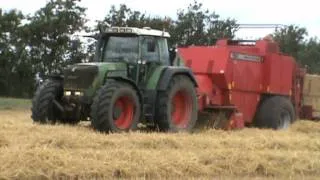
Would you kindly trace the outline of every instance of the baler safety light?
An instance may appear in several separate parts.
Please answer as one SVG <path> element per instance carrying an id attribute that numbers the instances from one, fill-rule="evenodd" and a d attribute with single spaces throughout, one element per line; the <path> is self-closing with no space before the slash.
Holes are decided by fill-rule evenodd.
<path id="1" fill-rule="evenodd" d="M 232 87 L 231 83 L 228 83 L 228 89 L 231 90 L 232 88 Z"/>
<path id="2" fill-rule="evenodd" d="M 71 91 L 65 91 L 64 94 L 66 96 L 70 96 L 71 95 Z"/>

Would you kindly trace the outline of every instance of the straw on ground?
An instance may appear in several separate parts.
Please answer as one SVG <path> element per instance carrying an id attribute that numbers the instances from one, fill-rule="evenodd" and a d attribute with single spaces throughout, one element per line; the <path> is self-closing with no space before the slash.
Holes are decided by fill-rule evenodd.
<path id="1" fill-rule="evenodd" d="M 320 123 L 308 121 L 299 121 L 287 131 L 279 131 L 252 129 L 247 129 L 236 131 L 224 131 L 210 130 L 193 134 L 177 133 L 179 134 L 171 134 L 138 132 L 125 134 L 101 134 L 94 131 L 86 124 L 80 124 L 76 126 L 57 125 L 53 126 L 33 124 L 28 110 L 0 110 L 0 178 L 17 179 L 45 179 L 66 178 L 79 179 L 102 178 L 127 178 L 168 179 L 203 178 L 212 179 L 216 178 L 229 179 L 246 179 L 256 177 L 267 179 L 271 178 L 296 179 L 304 178 L 315 179 L 320 176 Z"/>

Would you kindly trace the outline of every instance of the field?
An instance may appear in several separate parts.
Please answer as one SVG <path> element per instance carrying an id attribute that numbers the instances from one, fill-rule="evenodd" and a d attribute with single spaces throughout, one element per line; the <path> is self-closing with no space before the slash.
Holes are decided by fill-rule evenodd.
<path id="1" fill-rule="evenodd" d="M 317 179 L 320 175 L 320 122 L 298 121 L 289 130 L 283 131 L 262 130 L 251 128 L 235 131 L 227 131 L 209 130 L 192 134 L 168 134 L 139 132 L 124 134 L 101 134 L 92 130 L 88 124 L 84 123 L 75 126 L 57 125 L 53 126 L 33 124 L 30 118 L 29 100 L 5 99 L 0 99 L 0 179 L 111 179 L 115 178 L 128 179 L 254 179 Z"/>

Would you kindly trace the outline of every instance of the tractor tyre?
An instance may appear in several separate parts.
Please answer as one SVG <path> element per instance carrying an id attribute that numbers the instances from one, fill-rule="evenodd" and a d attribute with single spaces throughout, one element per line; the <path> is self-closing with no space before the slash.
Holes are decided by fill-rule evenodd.
<path id="1" fill-rule="evenodd" d="M 156 122 L 158 126 L 160 131 L 167 132 L 191 132 L 196 125 L 198 108 L 196 92 L 195 86 L 188 76 L 181 75 L 175 75 L 172 79 L 166 91 L 159 91 L 157 102 L 156 118 Z"/>
<path id="2" fill-rule="evenodd" d="M 91 107 L 91 124 L 93 128 L 101 132 L 127 132 L 131 130 L 136 130 L 138 127 L 139 120 L 141 116 L 141 107 L 138 94 L 134 88 L 129 84 L 125 82 L 108 79 L 106 83 L 97 93 L 94 99 L 93 103 Z"/>
<path id="3" fill-rule="evenodd" d="M 266 99 L 263 101 L 258 110 L 255 121 L 255 125 L 259 128 L 269 128 L 277 130 L 286 129 L 290 126 L 290 124 L 294 122 L 296 117 L 295 116 L 295 111 L 293 106 L 290 100 L 284 97 L 279 96 L 275 96 Z"/>
<path id="4" fill-rule="evenodd" d="M 32 113 L 31 118 L 32 118 L 34 122 L 42 124 L 54 124 L 58 121 L 61 116 L 61 112 L 59 110 L 54 104 L 54 100 L 59 101 L 63 95 L 63 86 L 61 82 L 57 80 L 47 80 L 38 88 L 37 89 L 34 97 L 32 101 L 32 107 L 31 109 Z"/>

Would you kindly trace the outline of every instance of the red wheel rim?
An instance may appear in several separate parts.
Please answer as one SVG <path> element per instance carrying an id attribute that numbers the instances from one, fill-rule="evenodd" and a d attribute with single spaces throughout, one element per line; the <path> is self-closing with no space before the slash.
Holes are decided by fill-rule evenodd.
<path id="1" fill-rule="evenodd" d="M 186 128 L 190 119 L 192 108 L 192 106 L 191 97 L 189 97 L 187 92 L 183 91 L 179 91 L 173 96 L 172 103 L 172 110 L 171 117 L 173 124 L 179 127 L 180 128 Z"/>
<path id="2" fill-rule="evenodd" d="M 114 112 L 116 108 L 120 110 L 120 115 L 119 113 L 118 117 L 114 117 L 114 121 L 117 128 L 122 129 L 126 129 L 130 127 L 133 121 L 134 115 L 134 105 L 133 101 L 130 97 L 124 96 L 119 98 L 118 98 L 116 102 L 115 101 Z"/>

